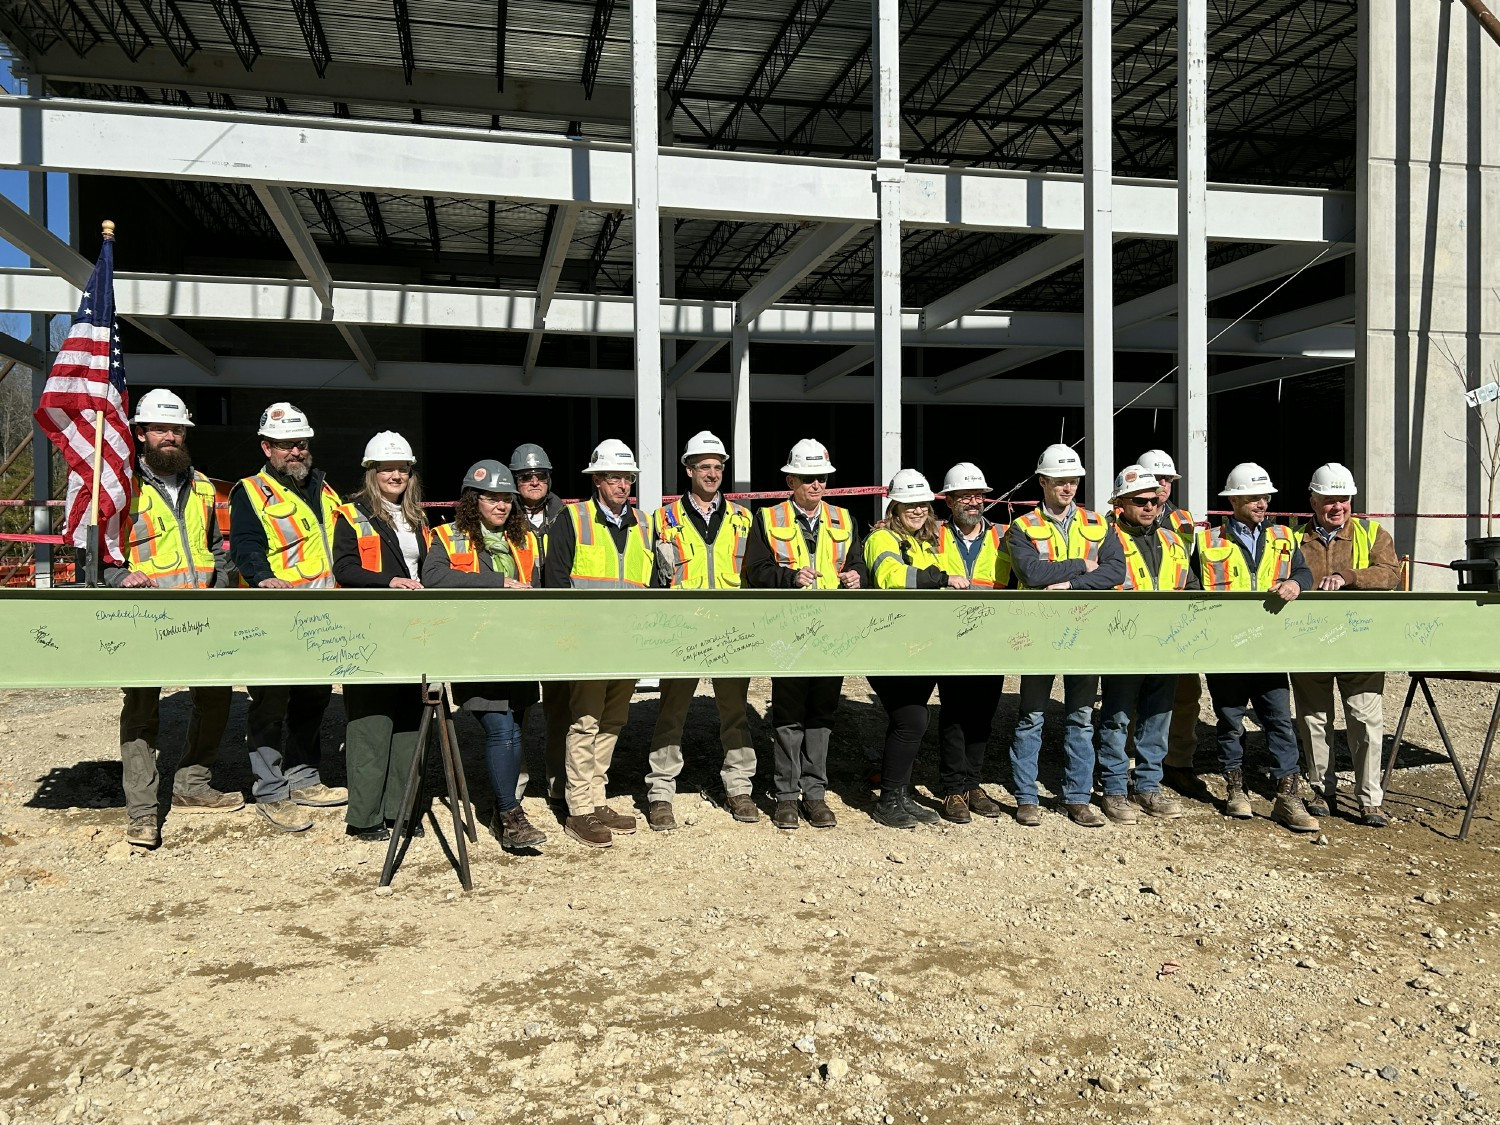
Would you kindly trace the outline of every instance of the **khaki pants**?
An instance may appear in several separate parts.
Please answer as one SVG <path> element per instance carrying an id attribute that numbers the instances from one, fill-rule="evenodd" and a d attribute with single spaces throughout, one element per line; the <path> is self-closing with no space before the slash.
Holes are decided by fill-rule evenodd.
<path id="1" fill-rule="evenodd" d="M 569 814 L 576 816 L 586 815 L 606 803 L 607 777 L 620 731 L 627 721 L 629 705 L 636 680 L 577 680 L 569 684 L 572 721 L 567 733 L 565 755 L 566 797 Z"/>
<path id="2" fill-rule="evenodd" d="M 1169 727 L 1167 753 L 1163 764 L 1164 768 L 1192 770 L 1197 746 L 1197 729 L 1203 680 L 1198 674 L 1181 675 L 1177 678 L 1172 717 Z"/>
<path id="3" fill-rule="evenodd" d="M 647 778 L 649 801 L 671 801 L 675 795 L 677 778 L 683 769 L 682 733 L 688 711 L 699 681 L 695 679 L 668 679 L 660 683 L 660 706 L 652 740 Z M 756 766 L 756 754 L 749 732 L 747 709 L 749 679 L 715 677 L 712 682 L 719 717 L 720 739 L 724 753 L 721 777 L 727 796 L 750 795 Z"/>
<path id="4" fill-rule="evenodd" d="M 1337 789 L 1337 778 L 1329 741 L 1335 708 L 1334 695 L 1335 683 L 1344 702 L 1346 736 L 1355 773 L 1355 794 L 1361 806 L 1378 807 L 1383 803 L 1382 774 L 1384 672 L 1365 673 L 1298 673 L 1291 676 L 1296 712 L 1296 721 L 1304 765 L 1310 785 L 1319 792 L 1332 795 Z"/>

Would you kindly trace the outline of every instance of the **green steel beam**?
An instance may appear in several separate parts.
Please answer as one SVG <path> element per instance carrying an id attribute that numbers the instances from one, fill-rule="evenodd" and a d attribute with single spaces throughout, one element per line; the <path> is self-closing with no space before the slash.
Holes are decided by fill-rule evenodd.
<path id="1" fill-rule="evenodd" d="M 353 683 L 509 679 L 557 680 L 595 678 L 930 673 L 1161 673 L 1245 671 L 1500 671 L 1500 596 L 1487 594 L 1311 593 L 1286 606 L 1252 594 L 887 591 L 358 591 L 146 591 L 60 589 L 0 591 L 0 688 L 35 688 L 272 683 Z"/>

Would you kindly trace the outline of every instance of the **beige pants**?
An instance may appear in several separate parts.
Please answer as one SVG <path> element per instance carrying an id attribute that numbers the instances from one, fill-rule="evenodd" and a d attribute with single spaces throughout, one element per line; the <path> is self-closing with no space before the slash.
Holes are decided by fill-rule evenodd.
<path id="1" fill-rule="evenodd" d="M 1329 743 L 1335 707 L 1334 694 L 1335 682 L 1344 702 L 1347 740 L 1355 772 L 1355 794 L 1361 806 L 1379 807 L 1384 799 L 1381 783 L 1383 736 L 1383 702 L 1384 672 L 1365 673 L 1298 673 L 1291 676 L 1298 731 L 1305 771 L 1312 788 L 1329 795 L 1337 791 L 1337 778 Z"/>
<path id="2" fill-rule="evenodd" d="M 661 701 L 652 741 L 647 778 L 648 801 L 671 801 L 675 795 L 677 779 L 684 765 L 682 736 L 686 718 L 699 681 L 695 679 L 665 679 L 660 684 Z M 757 763 L 755 749 L 749 733 L 747 706 L 749 680 L 740 678 L 714 678 L 712 682 L 719 718 L 721 743 L 724 753 L 721 777 L 727 796 L 750 795 Z"/>
<path id="3" fill-rule="evenodd" d="M 1165 768 L 1182 769 L 1192 769 L 1197 748 L 1197 725 L 1199 716 L 1202 687 L 1202 677 L 1196 674 L 1178 676 L 1172 718 L 1169 728 L 1167 753 L 1163 764 Z"/>
<path id="4" fill-rule="evenodd" d="M 630 701 L 636 680 L 576 680 L 569 685 L 572 721 L 567 733 L 565 754 L 566 796 L 569 815 L 584 816 L 605 803 L 607 778 L 619 734 L 627 721 Z"/>

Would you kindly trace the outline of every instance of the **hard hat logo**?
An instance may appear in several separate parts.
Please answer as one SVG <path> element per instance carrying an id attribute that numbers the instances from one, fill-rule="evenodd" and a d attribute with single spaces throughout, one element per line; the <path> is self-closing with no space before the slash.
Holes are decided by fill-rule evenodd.
<path id="1" fill-rule="evenodd" d="M 488 470 L 481 466 L 476 468 L 473 473 L 473 479 L 476 481 L 482 481 L 486 479 L 488 475 Z"/>

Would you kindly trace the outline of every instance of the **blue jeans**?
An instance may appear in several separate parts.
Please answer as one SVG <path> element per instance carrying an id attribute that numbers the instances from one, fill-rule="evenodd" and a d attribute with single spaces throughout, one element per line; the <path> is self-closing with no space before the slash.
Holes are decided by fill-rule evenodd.
<path id="1" fill-rule="evenodd" d="M 1065 675 L 1063 679 L 1065 711 L 1063 797 L 1066 804 L 1085 804 L 1091 799 L 1095 756 L 1092 734 L 1092 713 L 1100 677 L 1089 675 Z M 1019 715 L 1010 752 L 1013 794 L 1019 804 L 1038 804 L 1037 775 L 1045 708 L 1055 677 L 1043 675 L 1020 676 L 1020 696 Z"/>
<path id="2" fill-rule="evenodd" d="M 1291 715 L 1288 677 L 1283 673 L 1254 673 L 1250 674 L 1209 674 L 1206 678 L 1217 720 L 1216 727 L 1221 771 L 1243 769 L 1243 718 L 1252 705 L 1267 738 L 1268 749 L 1273 760 L 1272 777 L 1277 780 L 1300 770 L 1299 750 Z"/>
<path id="3" fill-rule="evenodd" d="M 1162 778 L 1162 765 L 1167 752 L 1167 737 L 1173 713 L 1177 679 L 1176 675 L 1125 676 L 1103 676 L 1101 709 L 1099 719 L 1098 760 L 1101 784 L 1105 795 L 1126 795 L 1129 762 L 1126 748 L 1132 714 L 1135 718 L 1136 766 L 1133 779 L 1134 791 L 1140 793 L 1159 792 Z"/>
<path id="4" fill-rule="evenodd" d="M 485 734 L 484 754 L 497 806 L 501 812 L 507 812 L 519 806 L 516 794 L 522 765 L 522 729 L 513 710 L 500 711 L 479 711 L 474 713 Z"/>

